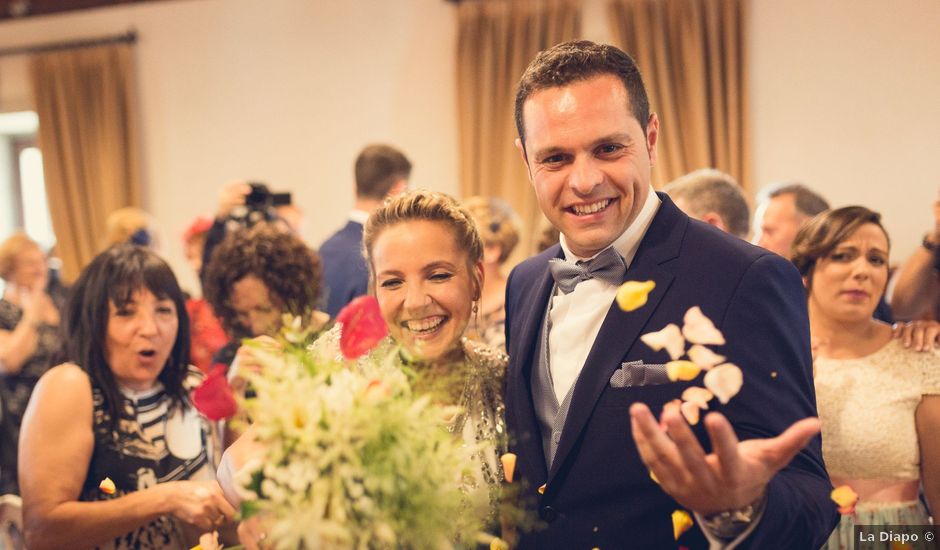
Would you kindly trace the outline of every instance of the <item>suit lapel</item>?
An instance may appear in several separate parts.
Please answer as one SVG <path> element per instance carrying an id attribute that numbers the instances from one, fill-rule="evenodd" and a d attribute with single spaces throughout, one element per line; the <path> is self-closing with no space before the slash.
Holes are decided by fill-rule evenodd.
<path id="1" fill-rule="evenodd" d="M 518 423 L 517 444 L 521 451 L 519 455 L 524 471 L 532 473 L 530 480 L 544 480 L 547 476 L 544 453 L 539 428 L 532 399 L 530 382 L 535 358 L 535 347 L 553 287 L 553 281 L 546 262 L 544 272 L 532 286 L 528 292 L 523 292 L 523 298 L 518 305 L 524 316 L 520 331 L 512 336 L 520 342 L 518 361 L 514 361 L 519 367 L 512 371 L 514 395 L 509 397 L 514 400 L 514 412 Z M 554 257 L 561 257 L 561 250 L 558 246 L 558 254 Z"/>
<path id="2" fill-rule="evenodd" d="M 626 273 L 624 280 L 653 280 L 656 284 L 645 305 L 639 309 L 631 312 L 623 312 L 615 302 L 611 305 L 575 385 L 570 406 L 557 452 L 549 474 L 549 482 L 553 479 L 571 451 L 594 410 L 597 401 L 609 382 L 610 377 L 619 366 L 640 335 L 645 332 L 644 328 L 665 295 L 674 278 L 674 273 L 660 265 L 677 256 L 688 218 L 681 214 L 668 198 L 661 194 L 662 206 L 648 229 L 634 260 Z M 653 327 L 645 331 L 657 329 L 662 327 Z"/>

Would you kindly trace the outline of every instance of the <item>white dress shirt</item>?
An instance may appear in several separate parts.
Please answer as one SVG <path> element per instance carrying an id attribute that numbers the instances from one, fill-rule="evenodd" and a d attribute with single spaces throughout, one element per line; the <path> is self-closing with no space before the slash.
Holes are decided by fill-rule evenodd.
<path id="1" fill-rule="evenodd" d="M 368 212 L 361 210 L 355 209 L 350 212 L 348 218 L 349 220 L 360 224 L 364 226 L 367 220 L 368 220 L 369 214 Z"/>
<path id="2" fill-rule="evenodd" d="M 618 290 L 618 286 L 599 279 L 589 279 L 578 284 L 572 292 L 565 294 L 556 288 L 551 304 L 549 315 L 551 326 L 549 333 L 549 364 L 554 392 L 559 403 L 563 402 L 565 397 L 576 381 Z M 625 265 L 629 267 L 641 242 L 661 204 L 654 190 L 650 187 L 647 198 L 636 218 L 624 232 L 611 245 L 624 259 Z M 567 245 L 565 235 L 560 235 L 560 243 L 567 261 L 572 263 L 592 258 L 582 258 L 573 254 Z"/>

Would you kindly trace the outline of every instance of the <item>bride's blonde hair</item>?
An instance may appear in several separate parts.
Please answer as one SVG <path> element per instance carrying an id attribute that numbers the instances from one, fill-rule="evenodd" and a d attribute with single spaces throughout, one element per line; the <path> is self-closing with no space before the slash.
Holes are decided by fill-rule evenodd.
<path id="1" fill-rule="evenodd" d="M 479 233 L 468 210 L 452 197 L 446 194 L 432 191 L 418 189 L 405 192 L 389 200 L 370 215 L 364 227 L 363 236 L 363 250 L 370 272 L 370 288 L 374 287 L 375 275 L 372 254 L 374 243 L 385 229 L 406 221 L 436 221 L 447 225 L 451 230 L 459 249 L 466 251 L 468 258 L 468 266 L 474 285 L 472 300 L 479 300 L 483 283 L 474 267 L 483 258 L 483 244 Z"/>

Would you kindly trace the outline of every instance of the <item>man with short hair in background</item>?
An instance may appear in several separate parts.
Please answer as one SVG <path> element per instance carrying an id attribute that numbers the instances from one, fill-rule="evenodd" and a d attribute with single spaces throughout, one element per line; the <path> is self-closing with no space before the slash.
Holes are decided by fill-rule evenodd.
<path id="1" fill-rule="evenodd" d="M 750 214 L 749 207 L 740 186 L 730 175 L 712 168 L 703 168 L 680 177 L 663 187 L 662 191 L 669 195 L 677 207 L 691 217 L 705 222 L 742 239 L 746 239 L 750 226 Z"/>
<path id="2" fill-rule="evenodd" d="M 325 310 L 333 319 L 353 298 L 368 293 L 368 270 L 362 252 L 362 240 L 364 223 L 372 212 L 382 205 L 383 201 L 406 190 L 413 165 L 401 151 L 389 145 L 374 144 L 363 148 L 355 162 L 356 201 L 346 225 L 326 240 L 318 251 L 324 267 L 324 281 L 327 304 Z"/>
<path id="3" fill-rule="evenodd" d="M 768 186 L 758 193 L 757 206 L 755 210 L 753 243 L 789 259 L 791 255 L 790 249 L 800 228 L 816 215 L 829 209 L 829 204 L 824 198 L 803 184 L 792 182 L 785 182 Z"/>

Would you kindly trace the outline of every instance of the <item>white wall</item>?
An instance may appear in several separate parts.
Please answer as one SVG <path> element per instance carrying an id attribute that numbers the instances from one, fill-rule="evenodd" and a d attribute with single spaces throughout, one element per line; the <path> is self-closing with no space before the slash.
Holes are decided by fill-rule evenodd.
<path id="1" fill-rule="evenodd" d="M 194 288 L 179 239 L 188 223 L 197 215 L 211 213 L 220 187 L 227 181 L 244 177 L 268 181 L 275 190 L 293 190 L 295 200 L 306 212 L 305 238 L 316 245 L 342 224 L 353 200 L 352 163 L 359 149 L 368 142 L 383 141 L 402 147 L 414 162 L 413 184 L 457 193 L 457 147 L 455 81 L 456 24 L 453 5 L 440 0 L 324 0 L 178 0 L 101 9 L 0 23 L 0 47 L 121 33 L 132 27 L 138 30 L 137 59 L 145 183 L 144 206 L 154 214 L 162 228 L 162 249 L 187 287 Z M 0 58 L 0 112 L 30 104 L 24 57 Z"/>
<path id="2" fill-rule="evenodd" d="M 193 287 L 178 238 L 193 216 L 210 212 L 222 183 L 244 177 L 268 180 L 276 189 L 291 189 L 307 214 L 306 238 L 316 245 L 341 223 L 352 201 L 352 162 L 360 146 L 379 139 L 401 146 L 415 162 L 414 184 L 457 193 L 458 162 L 455 93 L 456 21 L 453 4 L 440 0 L 177 0 L 124 6 L 0 23 L 0 47 L 118 33 L 134 27 L 140 36 L 137 52 L 144 153 L 145 203 L 163 226 L 163 249 L 187 286 Z M 930 205 L 940 186 L 940 54 L 940 1 L 900 0 L 889 3 L 873 0 L 750 0 L 750 61 L 755 183 L 799 179 L 820 190 L 836 205 L 862 203 L 882 211 L 894 241 L 896 261 L 914 249 L 931 220 Z M 24 57 L 0 58 L 0 111 L 16 110 L 30 104 Z M 586 0 L 584 35 L 600 41 L 610 37 L 604 0 Z"/>
<path id="3" fill-rule="evenodd" d="M 781 180 L 799 180 L 822 192 L 835 207 L 859 203 L 881 212 L 893 241 L 892 262 L 900 261 L 912 252 L 933 222 L 932 207 L 940 185 L 940 2 L 925 0 L 902 0 L 887 2 L 876 0 L 751 0 L 750 61 L 755 180 L 760 185 Z"/>

